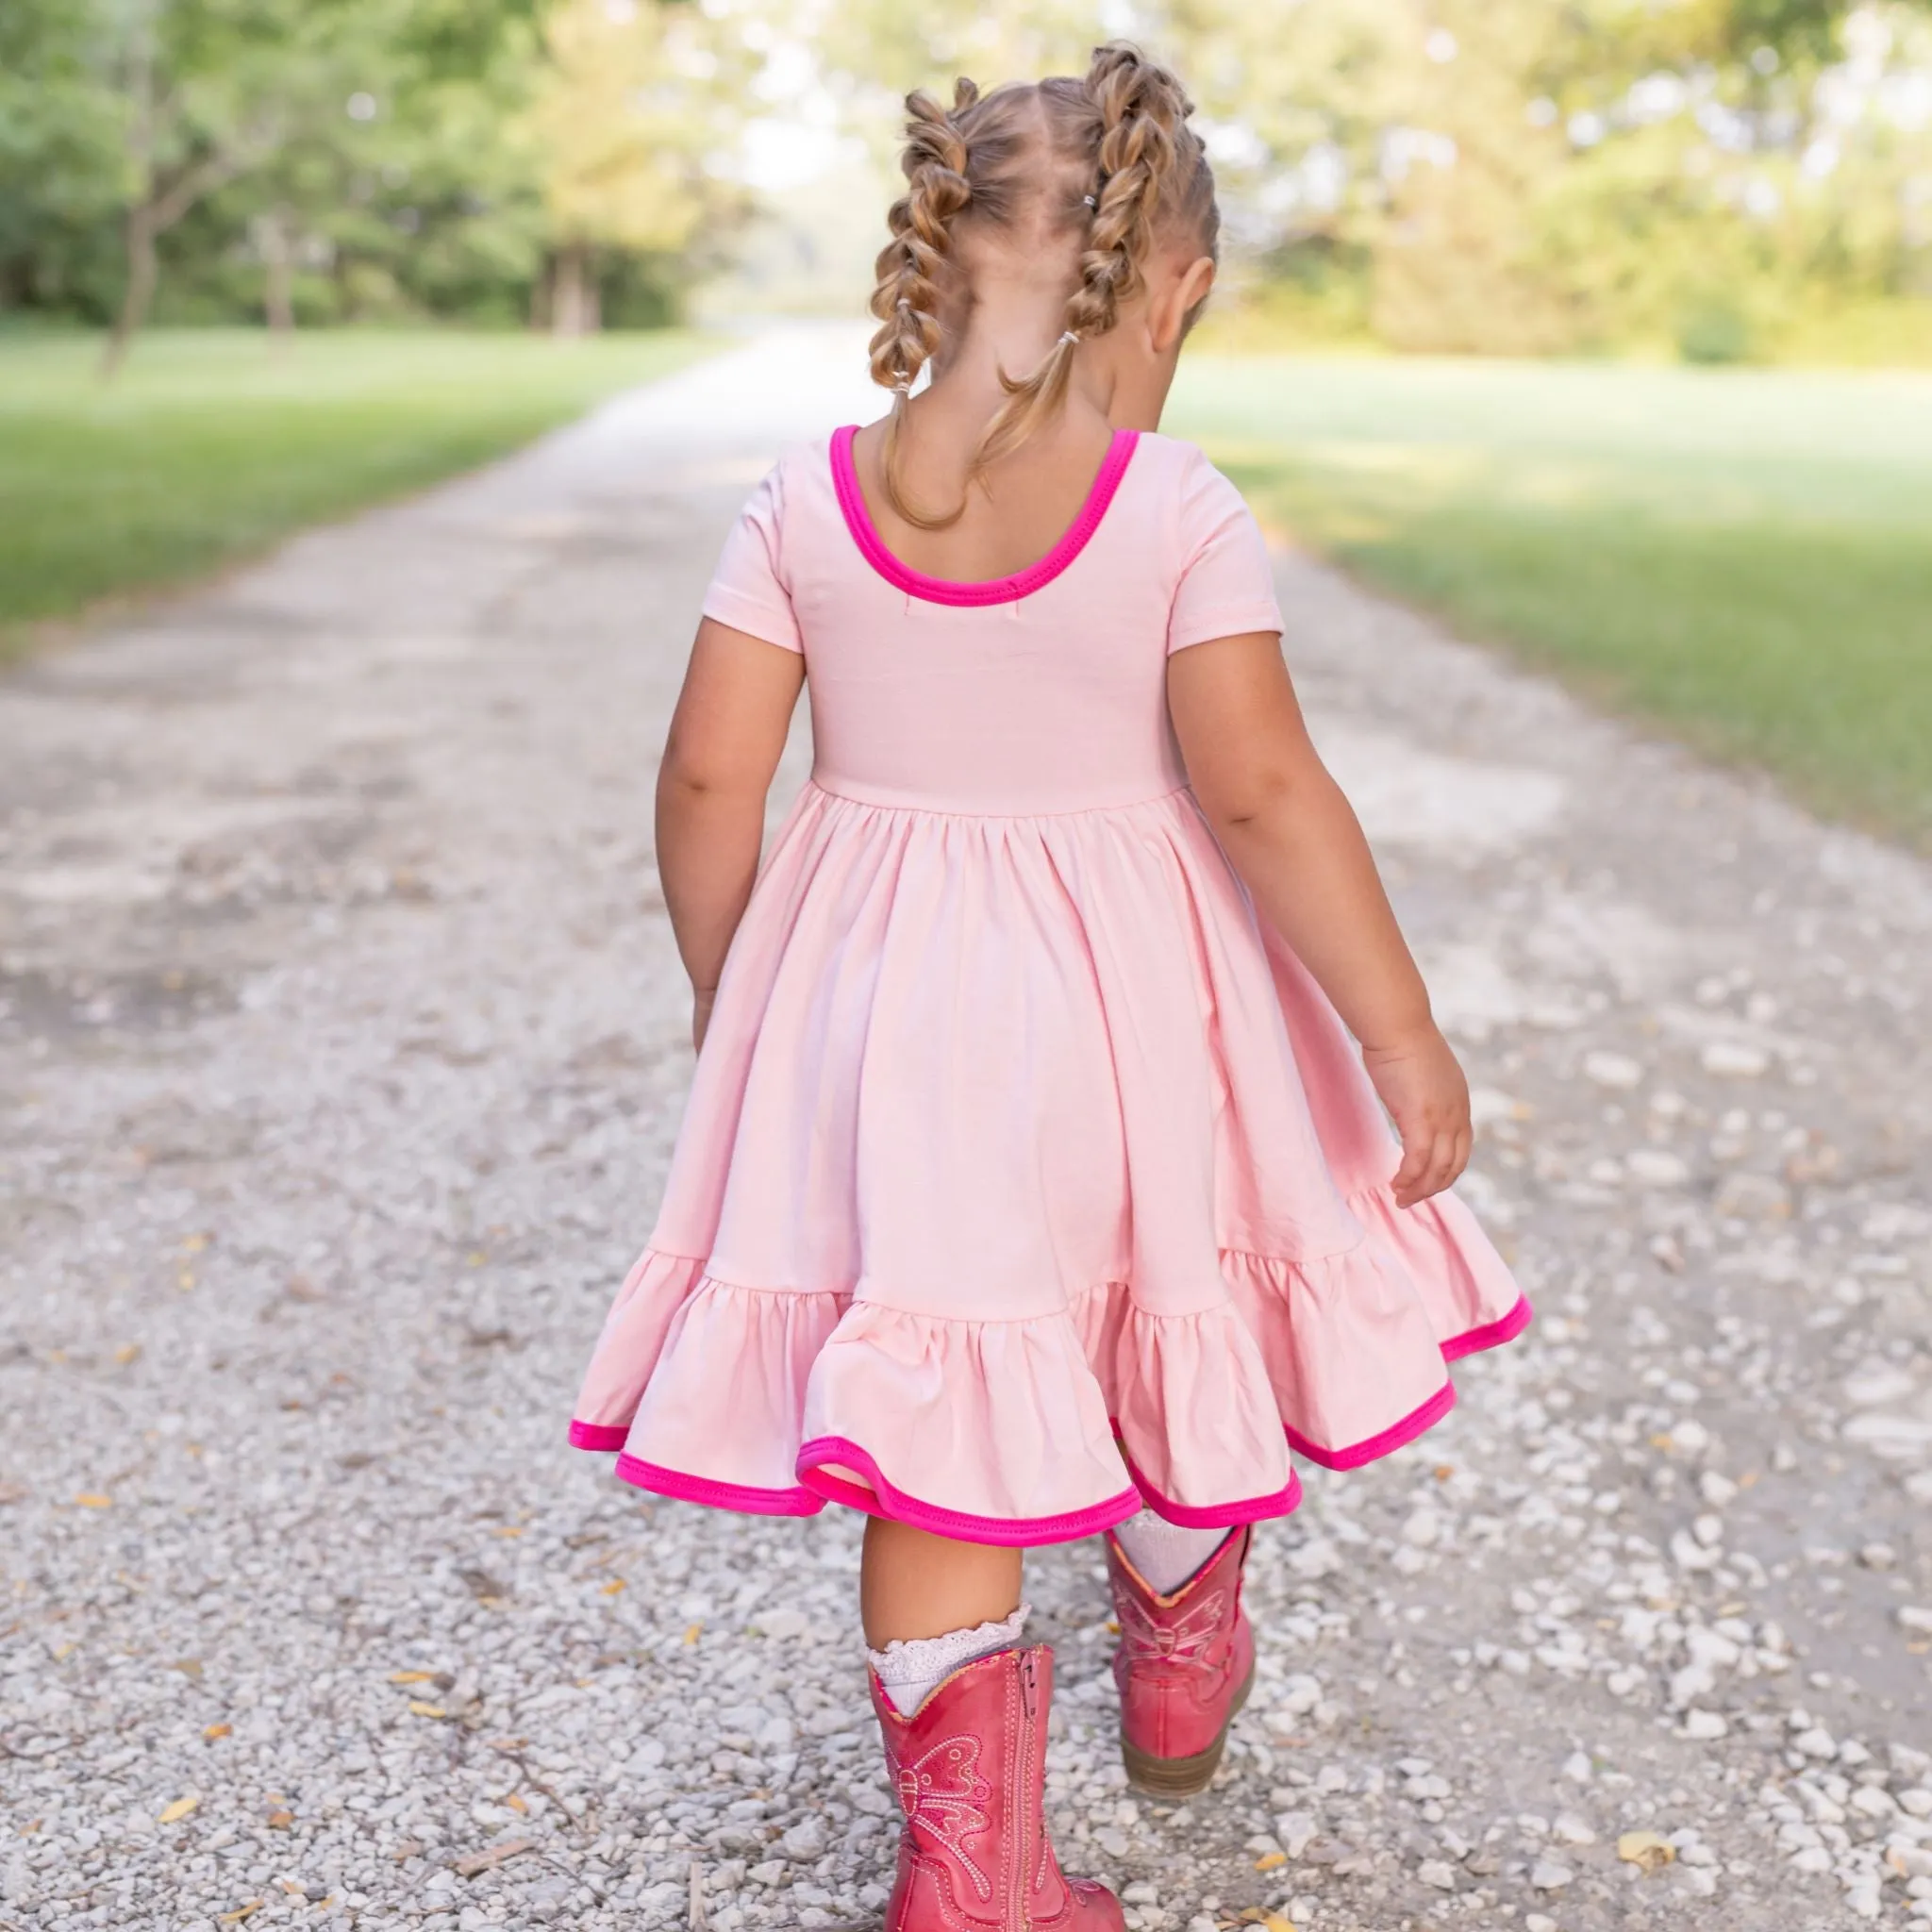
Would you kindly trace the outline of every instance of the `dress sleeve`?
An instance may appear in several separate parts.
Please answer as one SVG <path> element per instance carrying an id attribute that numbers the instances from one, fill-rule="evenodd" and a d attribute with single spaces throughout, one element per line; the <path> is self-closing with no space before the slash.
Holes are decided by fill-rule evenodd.
<path id="1" fill-rule="evenodd" d="M 803 652 L 804 645 L 791 597 L 784 555 L 784 465 L 775 465 L 758 486 L 727 537 L 702 607 L 704 616 L 791 651 Z"/>
<path id="2" fill-rule="evenodd" d="M 1179 510 L 1180 573 L 1172 608 L 1168 633 L 1168 654 L 1218 638 L 1257 632 L 1280 632 L 1284 627 L 1274 591 L 1272 563 L 1258 525 L 1235 486 L 1197 451 L 1192 451 L 1181 479 Z"/>

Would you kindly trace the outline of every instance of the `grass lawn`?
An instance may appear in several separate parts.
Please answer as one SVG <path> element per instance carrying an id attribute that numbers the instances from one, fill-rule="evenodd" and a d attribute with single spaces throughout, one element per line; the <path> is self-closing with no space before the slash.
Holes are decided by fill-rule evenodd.
<path id="1" fill-rule="evenodd" d="M 159 331 L 142 339 L 116 384 L 101 386 L 96 338 L 0 334 L 0 658 L 23 643 L 30 622 L 70 614 L 110 593 L 175 583 L 266 547 L 291 530 L 423 486 L 507 452 L 614 391 L 668 373 L 708 350 L 697 335 L 671 331 L 563 342 L 522 335 L 340 331 L 299 335 L 280 352 L 260 331 Z"/>
<path id="2" fill-rule="evenodd" d="M 1183 361 L 1168 427 L 1201 441 L 1246 490 L 1259 513 L 1366 580 L 1441 612 L 1466 636 L 1505 645 L 1609 708 L 1662 724 L 1710 755 L 1773 771 L 1813 807 L 1932 849 L 1932 375 L 1206 355 Z"/>

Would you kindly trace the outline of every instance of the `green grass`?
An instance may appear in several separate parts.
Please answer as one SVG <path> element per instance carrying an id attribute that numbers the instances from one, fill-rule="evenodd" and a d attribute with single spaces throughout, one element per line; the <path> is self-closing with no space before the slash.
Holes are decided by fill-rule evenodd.
<path id="1" fill-rule="evenodd" d="M 1184 364 L 1168 426 L 1208 446 L 1266 517 L 1368 581 L 1441 612 L 1459 630 L 1562 675 L 1596 702 L 1668 727 L 1709 754 L 1773 772 L 1815 808 L 1932 849 L 1932 375 L 1845 374 L 1209 355 Z"/>
<path id="2" fill-rule="evenodd" d="M 161 331 L 142 339 L 116 384 L 98 381 L 96 339 L 0 334 L 0 658 L 25 642 L 35 621 L 67 616 L 110 594 L 175 584 L 261 550 L 295 528 L 411 491 L 509 451 L 618 389 L 668 373 L 707 351 L 702 338 L 675 331 L 563 342 L 519 335 L 338 331 L 299 335 L 280 351 L 260 331 Z"/>

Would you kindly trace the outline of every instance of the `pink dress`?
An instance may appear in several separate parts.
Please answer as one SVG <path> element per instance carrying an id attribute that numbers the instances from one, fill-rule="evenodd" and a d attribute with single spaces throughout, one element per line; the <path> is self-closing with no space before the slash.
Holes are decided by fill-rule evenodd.
<path id="1" fill-rule="evenodd" d="M 831 1500 L 976 1542 L 1031 1544 L 1090 1535 L 1148 1505 L 1176 1524 L 1214 1527 L 1288 1512 L 1300 1496 L 1290 1451 L 1341 1469 L 1388 1454 L 1442 1418 L 1455 1400 L 1446 1363 L 1516 1336 L 1530 1309 L 1462 1202 L 1447 1194 L 1402 1211 L 1388 1191 L 1397 1150 L 1350 1037 L 1313 980 L 1257 914 L 1188 787 L 1164 702 L 1166 655 L 1223 636 L 1282 629 L 1263 539 L 1237 491 L 1193 446 L 1155 434 L 1118 433 L 1077 521 L 1040 563 L 1002 580 L 960 585 L 910 571 L 884 549 L 858 491 L 847 427 L 778 461 L 730 534 L 704 611 L 807 658 L 815 772 L 773 845 L 726 963 L 655 1231 L 607 1317 L 570 1431 L 580 1448 L 619 1451 L 618 1474 L 649 1491 L 746 1511 L 808 1515 Z"/>

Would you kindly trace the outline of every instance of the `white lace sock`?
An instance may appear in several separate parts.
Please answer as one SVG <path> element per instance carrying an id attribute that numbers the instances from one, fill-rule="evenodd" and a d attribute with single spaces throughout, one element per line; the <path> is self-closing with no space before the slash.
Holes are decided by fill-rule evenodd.
<path id="1" fill-rule="evenodd" d="M 944 1677 L 976 1658 L 1018 1644 L 1030 1608 L 1024 1601 L 1008 1619 L 921 1640 L 893 1641 L 882 1651 L 868 1651 L 868 1657 L 894 1707 L 903 1715 L 911 1715 Z"/>
<path id="2" fill-rule="evenodd" d="M 1114 1533 L 1133 1567 L 1158 1595 L 1170 1596 L 1203 1568 L 1231 1534 L 1226 1528 L 1193 1529 L 1174 1524 L 1144 1507 L 1136 1515 L 1116 1526 Z"/>

